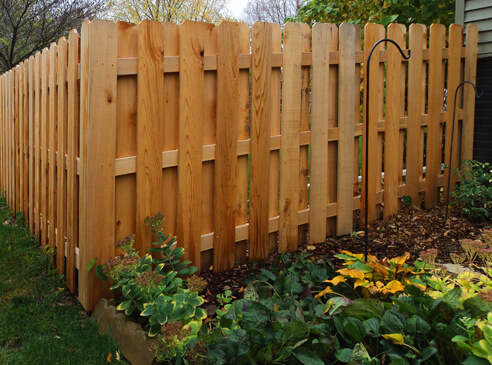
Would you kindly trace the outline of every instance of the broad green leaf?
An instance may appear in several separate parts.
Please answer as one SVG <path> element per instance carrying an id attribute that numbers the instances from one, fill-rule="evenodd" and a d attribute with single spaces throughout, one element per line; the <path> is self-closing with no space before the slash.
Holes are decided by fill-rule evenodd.
<path id="1" fill-rule="evenodd" d="M 354 317 L 363 320 L 375 317 L 376 318 L 382 318 L 385 312 L 384 305 L 380 300 L 373 298 L 362 298 L 354 300 L 350 305 L 348 305 L 345 309 L 343 313 L 343 317 Z"/>
<path id="2" fill-rule="evenodd" d="M 386 311 L 381 320 L 381 327 L 384 332 L 389 333 L 402 333 L 406 327 L 406 321 L 404 316 L 398 312 L 394 310 Z"/>
<path id="3" fill-rule="evenodd" d="M 315 352 L 305 347 L 298 347 L 300 348 L 296 348 L 293 352 L 294 357 L 302 363 L 302 364 L 307 365 L 323 365 L 324 363 L 320 358 L 318 354 Z"/>
<path id="4" fill-rule="evenodd" d="M 428 346 L 422 351 L 421 355 L 421 359 L 423 362 L 426 361 L 436 353 L 439 351 L 434 347 L 432 346 Z"/>
<path id="5" fill-rule="evenodd" d="M 359 319 L 351 317 L 350 317 L 343 319 L 343 323 L 344 331 L 356 342 L 360 342 L 363 340 L 367 333 L 366 329 L 363 324 Z"/>
<path id="6" fill-rule="evenodd" d="M 121 310 L 122 311 L 126 310 L 130 306 L 132 302 L 131 300 L 128 300 L 123 302 L 118 305 L 117 310 Z"/>
<path id="7" fill-rule="evenodd" d="M 97 276 L 99 280 L 107 282 L 106 281 L 110 278 L 104 274 L 102 265 L 98 265 L 96 268 L 96 276 Z"/>
<path id="8" fill-rule="evenodd" d="M 97 257 L 88 262 L 86 268 L 86 272 L 89 273 L 92 269 L 96 263 L 98 259 Z"/>

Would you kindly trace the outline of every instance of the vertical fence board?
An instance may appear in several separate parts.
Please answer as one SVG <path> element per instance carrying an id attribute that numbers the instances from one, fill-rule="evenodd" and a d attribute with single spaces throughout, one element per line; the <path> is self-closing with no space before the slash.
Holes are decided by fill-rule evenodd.
<path id="1" fill-rule="evenodd" d="M 272 26 L 266 23 L 257 22 L 253 25 L 252 34 L 252 69 L 251 74 L 252 80 L 251 137 L 250 160 L 250 212 L 249 229 L 250 251 L 250 260 L 255 261 L 266 259 L 268 255 L 268 248 L 265 244 L 269 237 L 268 232 L 269 214 L 268 207 L 268 193 L 264 187 L 269 183 L 270 155 L 270 125 L 269 121 L 271 88 L 270 90 L 271 71 Z"/>
<path id="2" fill-rule="evenodd" d="M 442 60 L 442 50 L 445 45 L 445 27 L 440 24 L 433 24 L 430 29 L 430 49 L 429 72 L 429 83 L 427 139 L 426 162 L 425 193 L 425 206 L 427 209 L 436 205 L 439 199 L 437 179 L 441 169 L 440 162 L 441 162 L 440 151 L 441 146 L 440 139 L 440 115 L 443 96 L 442 81 L 443 83 Z"/>
<path id="3" fill-rule="evenodd" d="M 23 152 L 24 176 L 23 174 L 24 186 L 24 193 L 23 210 L 26 220 L 27 225 L 29 221 L 29 62 L 27 59 L 23 64 L 24 77 L 23 90 L 24 99 L 23 100 L 23 130 L 22 132 L 23 136 L 23 143 L 24 145 Z"/>
<path id="4" fill-rule="evenodd" d="M 165 104 L 165 111 L 163 125 L 161 129 L 162 143 L 162 151 L 178 150 L 179 144 L 179 73 L 167 73 L 164 80 Z M 163 227 L 166 233 L 175 236 L 177 231 L 177 209 L 178 205 L 177 201 L 178 191 L 178 167 L 171 167 L 162 170 L 163 204 L 163 212 L 166 216 Z M 162 24 L 164 25 L 164 52 L 165 56 L 178 56 L 180 53 L 180 36 L 179 27 L 175 24 L 167 22 Z"/>
<path id="5" fill-rule="evenodd" d="M 385 133 L 385 145 L 384 168 L 385 173 L 384 184 L 384 218 L 398 213 L 400 207 L 398 194 L 399 176 L 401 173 L 401 168 L 400 159 L 402 159 L 400 152 L 400 128 L 401 106 L 404 96 L 401 92 L 401 86 L 402 80 L 405 76 L 402 72 L 402 57 L 396 46 L 392 44 L 388 44 L 387 53 L 388 60 L 387 64 L 386 85 L 386 110 Z M 405 26 L 398 24 L 390 24 L 388 28 L 388 37 L 396 42 L 403 50 L 405 47 Z"/>
<path id="6" fill-rule="evenodd" d="M 453 142 L 451 138 L 453 134 L 453 122 L 454 102 L 456 89 L 461 81 L 462 76 L 461 46 L 463 43 L 463 36 L 462 27 L 457 24 L 452 24 L 449 28 L 448 44 L 449 52 L 447 79 L 446 123 L 445 134 L 445 158 L 444 163 L 449 167 L 444 170 L 444 189 L 443 193 L 445 197 L 449 188 L 452 191 L 456 181 L 456 177 L 452 171 L 459 167 L 459 149 L 458 144 L 460 139 L 459 134 L 460 131 L 458 118 L 456 118 L 454 130 Z M 453 143 L 452 165 L 449 166 L 450 155 L 451 149 L 451 143 Z M 448 187 L 447 180 L 451 172 L 450 186 Z M 470 85 L 465 85 L 461 87 L 459 93 L 463 87 L 470 87 Z M 457 104 L 458 110 L 461 104 Z M 460 100 L 458 95 L 457 101 Z"/>
<path id="7" fill-rule="evenodd" d="M 116 146 L 116 158 L 125 158 L 137 155 L 137 75 L 118 76 L 117 89 L 118 101 L 117 105 Z M 136 174 L 132 173 L 117 177 L 115 182 L 116 198 L 116 212 L 115 241 L 122 239 L 130 234 L 136 233 L 136 228 L 137 224 L 142 224 L 144 220 L 138 221 L 136 217 L 137 202 L 136 193 Z M 137 57 L 138 53 L 138 29 L 136 25 L 132 23 L 122 22 L 117 22 L 118 32 L 118 58 L 124 58 Z M 144 250 L 139 252 L 146 253 Z"/>
<path id="8" fill-rule="evenodd" d="M 40 208 L 41 218 L 41 244 L 44 250 L 47 244 L 48 226 L 48 150 L 49 143 L 48 126 L 49 110 L 48 106 L 49 96 L 49 72 L 50 52 L 46 47 L 42 52 L 41 77 L 41 95 L 40 142 L 41 164 L 40 169 L 41 189 L 40 194 L 41 204 Z"/>
<path id="9" fill-rule="evenodd" d="M 17 211 L 20 211 L 20 145 L 20 82 L 19 84 L 21 72 L 20 65 L 17 65 L 15 69 L 14 102 L 14 113 L 15 129 L 14 133 L 15 147 L 14 154 L 15 152 L 15 205 L 13 210 L 17 215 Z"/>
<path id="10" fill-rule="evenodd" d="M 464 112 L 464 116 L 462 124 L 461 161 L 473 159 L 474 122 L 475 108 L 475 91 L 469 86 L 465 86 L 463 106 Z M 467 25 L 466 40 L 466 53 L 464 75 L 464 79 L 471 82 L 476 83 L 476 78 L 478 42 L 478 30 L 477 26 L 473 24 Z"/>
<path id="11" fill-rule="evenodd" d="M 239 99 L 239 85 L 240 23 L 222 22 L 217 29 L 218 43 L 217 74 L 217 111 L 216 140 L 214 206 L 214 271 L 219 272 L 232 269 L 235 258 L 236 189 L 237 147 L 238 131 Z"/>
<path id="12" fill-rule="evenodd" d="M 77 157 L 79 149 L 79 90 L 77 84 L 77 78 L 79 59 L 79 35 L 75 30 L 69 33 L 68 54 L 68 66 L 67 77 L 68 99 L 67 156 L 67 197 L 68 201 L 67 224 L 67 257 L 66 261 L 67 269 L 67 285 L 70 290 L 75 290 L 75 283 L 76 279 L 75 275 L 76 261 L 75 253 L 79 239 L 79 215 L 79 185 L 77 175 Z"/>
<path id="13" fill-rule="evenodd" d="M 301 118 L 300 123 L 300 132 L 310 132 L 310 118 L 311 96 L 311 66 L 303 66 L 301 69 L 301 107 L 300 114 Z M 299 211 L 305 211 L 308 207 L 308 194 L 309 172 L 309 145 L 299 146 L 300 149 L 298 178 L 299 180 Z M 307 53 L 311 51 L 311 28 L 307 26 L 303 27 L 302 52 Z M 308 224 L 303 224 L 298 227 L 298 245 L 305 245 L 308 240 Z"/>
<path id="14" fill-rule="evenodd" d="M 204 84 L 203 89 L 204 105 L 202 120 L 202 146 L 213 145 L 215 143 L 217 96 L 217 75 L 216 70 L 204 71 Z M 201 235 L 210 234 L 213 232 L 214 224 L 214 161 L 204 161 L 202 165 L 202 200 Z M 209 25 L 209 29 L 204 32 L 205 37 L 204 42 L 204 56 L 213 55 L 217 55 L 217 28 L 213 25 Z M 202 250 L 200 247 L 201 252 L 200 259 L 202 270 L 209 268 L 213 265 L 213 260 L 214 254 L 212 250 Z"/>
<path id="15" fill-rule="evenodd" d="M 250 69 L 243 69 L 239 71 L 238 90 L 239 94 L 238 117 L 238 141 L 248 140 L 250 135 L 249 130 L 250 125 L 249 121 L 250 103 Z M 248 155 L 238 156 L 237 165 L 236 194 L 236 226 L 248 224 Z M 251 30 L 249 26 L 244 23 L 240 23 L 240 54 L 250 54 L 250 40 Z M 241 264 L 245 263 L 247 259 L 247 240 L 236 242 L 236 261 Z"/>
<path id="16" fill-rule="evenodd" d="M 355 117 L 354 112 L 353 99 L 355 80 L 355 48 L 357 31 L 356 26 L 352 24 L 345 23 L 340 26 L 339 81 L 339 117 L 338 124 L 339 138 L 338 142 L 337 211 L 337 235 L 345 235 L 351 233 L 353 224 L 352 216 L 353 208 L 353 186 L 352 182 L 353 178 L 354 160 L 353 154 L 354 122 Z"/>
<path id="17" fill-rule="evenodd" d="M 81 154 L 81 160 L 86 159 L 82 164 L 83 174 L 86 174 L 87 182 L 83 180 L 82 189 L 86 189 L 86 201 L 85 216 L 81 217 L 86 223 L 86 241 L 79 241 L 80 265 L 79 277 L 85 277 L 85 285 L 79 289 L 79 296 L 84 307 L 93 308 L 100 297 L 109 294 L 109 285 L 98 280 L 95 274 L 95 269 L 89 272 L 85 270 L 87 263 L 96 258 L 102 262 L 114 255 L 114 231 L 112 227 L 115 220 L 115 179 L 114 162 L 116 154 L 116 139 L 117 65 L 117 25 L 110 21 L 96 20 L 88 24 L 84 24 L 88 29 L 87 48 L 81 47 L 83 52 L 81 64 L 81 95 L 87 91 L 86 104 L 81 104 L 81 108 L 87 108 L 85 112 L 81 114 L 81 124 L 85 125 L 81 132 L 86 128 L 86 154 Z M 87 78 L 87 89 L 83 86 L 83 78 Z M 83 63 L 86 59 L 88 63 L 88 67 Z M 91 244 L 97 241 L 98 245 Z"/>
<path id="18" fill-rule="evenodd" d="M 56 246 L 56 242 L 55 231 L 57 219 L 57 184 L 56 155 L 58 146 L 57 105 L 58 98 L 56 85 L 58 70 L 57 72 L 58 47 L 54 42 L 50 48 L 50 70 L 49 87 L 50 91 L 49 96 L 49 165 L 48 213 L 49 221 L 49 245 L 50 249 L 54 249 Z"/>
<path id="19" fill-rule="evenodd" d="M 411 197 L 412 205 L 418 205 L 419 197 L 419 182 L 422 171 L 421 150 L 423 147 L 421 144 L 421 116 L 425 111 L 425 104 L 423 98 L 424 90 L 422 87 L 422 82 L 421 75 L 424 70 L 423 55 L 423 50 L 425 47 L 425 39 L 426 27 L 421 24 L 411 24 L 409 32 L 409 38 L 411 54 L 409 61 L 408 92 L 408 105 L 407 142 L 406 177 L 406 195 Z"/>
<path id="20" fill-rule="evenodd" d="M 58 43 L 58 48 L 57 83 L 58 87 L 57 114 L 57 171 L 57 211 L 56 222 L 57 230 L 56 242 L 57 252 L 57 272 L 59 276 L 65 274 L 65 239 L 67 232 L 67 213 L 69 208 L 67 202 L 67 182 L 66 161 L 65 157 L 67 152 L 67 133 L 68 111 L 67 104 L 68 100 L 67 89 L 67 59 L 68 51 L 66 38 L 62 37 Z"/>
<path id="21" fill-rule="evenodd" d="M 321 243 L 325 241 L 327 235 L 326 224 L 326 207 L 328 199 L 328 187 L 327 183 L 328 177 L 328 138 L 329 126 L 330 104 L 327 99 L 330 94 L 330 63 L 330 50 L 335 37 L 332 35 L 338 33 L 336 26 L 332 24 L 327 24 L 319 23 L 313 26 L 313 39 L 312 94 L 313 92 L 312 105 L 311 138 L 311 153 L 313 157 L 311 160 L 310 179 L 311 184 L 310 189 L 310 243 Z"/>
<path id="22" fill-rule="evenodd" d="M 29 159 L 29 227 L 31 232 L 34 232 L 35 223 L 34 214 L 34 204 L 35 198 L 34 179 L 35 163 L 34 165 L 35 155 L 34 156 L 35 148 L 34 146 L 35 142 L 35 134 L 34 127 L 35 123 L 34 112 L 34 80 L 35 64 L 35 60 L 32 55 L 29 59 L 29 100 L 28 104 L 29 112 L 29 120 L 28 124 L 29 136 L 29 149 L 28 153 Z"/>
<path id="23" fill-rule="evenodd" d="M 366 135 L 366 125 L 363 126 L 363 158 L 364 162 L 362 168 L 363 173 L 362 196 L 367 194 L 368 206 L 362 210 L 367 209 L 368 220 L 368 224 L 374 223 L 379 217 L 376 199 L 376 194 L 381 188 L 381 180 L 380 176 L 381 172 L 380 158 L 378 157 L 379 151 L 378 121 L 382 118 L 382 110 L 380 101 L 383 97 L 383 89 L 381 86 L 381 79 L 384 78 L 384 65 L 381 70 L 379 52 L 384 49 L 384 44 L 380 44 L 374 51 L 371 58 L 370 79 L 370 84 L 367 83 L 367 78 L 365 78 L 365 87 L 369 88 L 370 100 L 366 100 L 366 93 L 364 93 L 364 103 L 370 103 L 369 115 L 365 115 L 365 123 L 369 123 L 369 135 Z M 384 37 L 384 26 L 377 24 L 367 24 L 365 27 L 365 55 L 365 72 L 367 72 L 367 60 L 370 51 L 376 42 Z M 369 145 L 368 156 L 369 167 L 367 172 L 365 169 L 366 149 L 366 142 Z M 365 190 L 365 179 L 368 179 L 368 188 L 367 193 Z M 364 208 L 365 198 L 360 201 Z M 363 222 L 365 217 L 361 213 L 361 221 Z M 364 113 L 366 109 L 364 104 Z"/>
<path id="24" fill-rule="evenodd" d="M 282 92 L 282 71 L 281 67 L 273 67 L 271 71 L 270 82 L 270 132 L 270 136 L 277 136 L 281 135 L 281 120 L 282 108 L 281 104 Z M 270 158 L 268 202 L 269 219 L 279 217 L 279 188 L 280 166 L 280 154 L 279 150 L 270 151 Z M 272 46 L 271 51 L 274 53 L 282 53 L 282 28 L 276 24 L 272 24 Z M 269 243 L 268 252 L 269 254 L 277 251 L 279 238 L 279 231 L 269 232 Z"/>
<path id="25" fill-rule="evenodd" d="M 37 52 L 35 57 L 34 76 L 35 89 L 34 94 L 34 149 L 35 147 L 34 156 L 34 201 L 35 219 L 34 223 L 35 227 L 35 235 L 39 240 L 40 236 L 40 190 L 41 192 L 40 168 L 41 157 L 40 148 L 40 123 L 41 125 L 40 117 L 41 77 L 41 53 Z"/>
<path id="26" fill-rule="evenodd" d="M 279 233 L 279 253 L 297 250 L 298 230 L 299 188 L 299 149 L 301 109 L 301 64 L 303 32 L 304 24 L 294 23 L 286 23 L 284 35 L 283 70 L 283 100 L 281 136 L 281 158 L 280 181 L 280 210 Z"/>
<path id="27" fill-rule="evenodd" d="M 204 71 L 203 60 L 205 44 L 205 33 L 210 30 L 210 25 L 185 21 L 180 28 L 180 101 L 179 130 L 178 179 L 180 183 L 178 205 L 178 244 L 185 249 L 185 257 L 201 270 L 201 252 L 202 206 L 202 151 L 204 100 Z"/>
<path id="28" fill-rule="evenodd" d="M 25 75 L 24 62 L 20 62 L 18 70 L 18 91 L 17 89 L 19 119 L 18 126 L 18 166 L 19 170 L 18 175 L 19 178 L 18 183 L 18 189 L 19 194 L 18 201 L 18 210 L 23 212 L 25 218 L 27 216 L 24 207 L 24 198 L 25 200 L 24 189 L 25 184 L 24 175 L 24 130 L 25 115 L 24 104 L 24 91 Z"/>
<path id="29" fill-rule="evenodd" d="M 162 105 L 164 98 L 164 74 L 161 67 L 164 55 L 164 29 L 162 24 L 158 22 L 144 21 L 138 25 L 138 57 L 137 70 L 138 76 L 137 87 L 137 185 L 136 230 L 137 234 L 136 241 L 136 249 L 140 252 L 145 254 L 150 247 L 152 241 L 150 228 L 144 224 L 144 219 L 148 216 L 153 216 L 161 210 L 162 198 L 162 152 L 161 141 L 154 136 L 162 135 L 160 131 L 164 111 Z"/>

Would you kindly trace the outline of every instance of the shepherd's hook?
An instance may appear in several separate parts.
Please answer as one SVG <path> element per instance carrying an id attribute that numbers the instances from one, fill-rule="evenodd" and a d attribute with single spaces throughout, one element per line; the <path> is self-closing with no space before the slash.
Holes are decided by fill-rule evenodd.
<path id="1" fill-rule="evenodd" d="M 462 81 L 457 87 L 455 91 L 454 99 L 453 116 L 451 139 L 450 153 L 448 169 L 447 191 L 446 202 L 446 207 L 445 220 L 447 221 L 448 217 L 449 199 L 450 185 L 451 175 L 452 159 L 452 155 L 454 140 L 454 133 L 455 125 L 456 109 L 457 97 L 459 88 L 466 84 L 470 84 L 473 88 L 475 93 L 476 98 L 480 97 L 477 92 L 477 89 L 475 84 L 469 81 Z"/>
<path id="2" fill-rule="evenodd" d="M 408 50 L 408 56 L 406 56 L 401 47 L 393 40 L 388 38 L 384 38 L 375 43 L 372 47 L 370 51 L 367 59 L 366 72 L 367 77 L 366 90 L 366 120 L 365 153 L 365 261 L 368 262 L 368 174 L 369 168 L 368 159 L 369 143 L 368 145 L 369 127 L 369 104 L 370 66 L 370 62 L 373 52 L 378 45 L 383 42 L 389 42 L 396 46 L 399 51 L 404 59 L 407 60 L 411 57 L 411 50 Z"/>

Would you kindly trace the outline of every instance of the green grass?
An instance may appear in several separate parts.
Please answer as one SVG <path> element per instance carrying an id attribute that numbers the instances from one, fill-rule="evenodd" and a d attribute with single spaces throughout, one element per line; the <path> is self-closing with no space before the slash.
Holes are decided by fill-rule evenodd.
<path id="1" fill-rule="evenodd" d="M 0 364 L 107 364 L 108 356 L 111 352 L 113 364 L 127 364 L 127 362 L 117 360 L 118 346 L 113 338 L 99 333 L 96 323 L 92 322 L 78 302 L 74 301 L 73 296 L 69 294 L 62 279 L 55 275 L 49 275 L 49 257 L 43 253 L 20 219 L 19 223 L 13 219 L 3 197 L 0 201 Z"/>

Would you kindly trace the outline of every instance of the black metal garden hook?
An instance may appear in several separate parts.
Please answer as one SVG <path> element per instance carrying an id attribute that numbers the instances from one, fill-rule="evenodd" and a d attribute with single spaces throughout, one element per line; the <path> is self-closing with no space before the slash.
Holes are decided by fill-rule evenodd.
<path id="1" fill-rule="evenodd" d="M 365 230 L 365 261 L 368 262 L 368 173 L 369 169 L 368 158 L 369 146 L 368 142 L 369 130 L 369 100 L 370 62 L 373 52 L 377 46 L 381 43 L 385 42 L 389 42 L 396 46 L 399 51 L 404 59 L 408 60 L 411 55 L 411 50 L 408 50 L 408 56 L 406 56 L 401 47 L 393 40 L 388 38 L 384 38 L 376 42 L 372 47 L 369 53 L 366 64 L 366 75 L 367 79 L 366 88 L 366 125 L 365 132 L 366 130 L 365 143 Z"/>
<path id="2" fill-rule="evenodd" d="M 481 97 L 478 95 L 476 85 L 470 81 L 463 81 L 458 85 L 456 89 L 454 98 L 453 117 L 451 137 L 450 155 L 448 169 L 449 169 L 448 174 L 446 203 L 446 207 L 445 220 L 449 219 L 448 218 L 449 197 L 450 187 L 451 173 L 452 159 L 452 155 L 454 140 L 455 119 L 456 115 L 456 107 L 458 92 L 459 88 L 466 84 L 470 84 L 474 88 L 476 98 Z"/>

